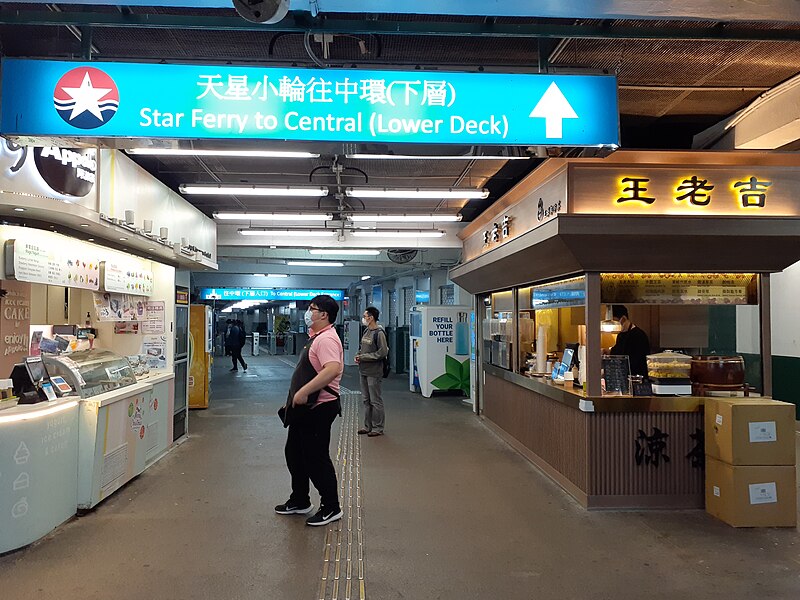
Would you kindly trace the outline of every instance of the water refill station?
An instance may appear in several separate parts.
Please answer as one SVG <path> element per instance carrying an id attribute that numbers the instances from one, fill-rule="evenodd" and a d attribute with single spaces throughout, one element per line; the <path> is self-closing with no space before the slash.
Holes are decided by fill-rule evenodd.
<path id="1" fill-rule="evenodd" d="M 410 313 L 410 352 L 409 387 L 411 391 L 421 392 L 423 396 L 430 397 L 434 391 L 462 392 L 470 397 L 470 306 L 415 306 Z"/>

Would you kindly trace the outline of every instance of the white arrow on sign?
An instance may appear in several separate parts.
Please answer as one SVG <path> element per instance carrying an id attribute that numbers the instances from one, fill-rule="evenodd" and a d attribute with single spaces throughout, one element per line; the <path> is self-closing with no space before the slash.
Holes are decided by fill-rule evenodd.
<path id="1" fill-rule="evenodd" d="M 574 119 L 579 117 L 574 110 L 554 81 L 548 88 L 537 104 L 534 108 L 529 117 L 544 118 L 546 126 L 546 138 L 563 138 L 562 128 L 563 119 Z"/>

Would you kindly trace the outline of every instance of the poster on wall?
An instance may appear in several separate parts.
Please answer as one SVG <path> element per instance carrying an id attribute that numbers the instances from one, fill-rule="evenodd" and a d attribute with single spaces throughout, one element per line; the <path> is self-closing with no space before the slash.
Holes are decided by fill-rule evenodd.
<path id="1" fill-rule="evenodd" d="M 94 300 L 95 312 L 98 320 L 103 322 L 116 321 L 140 321 L 144 319 L 145 313 L 145 301 L 132 295 L 111 293 L 94 293 Z"/>
<path id="2" fill-rule="evenodd" d="M 140 330 L 140 323 L 135 321 L 129 321 L 127 322 L 116 322 L 114 325 L 114 334 L 138 334 Z"/>
<path id="3" fill-rule="evenodd" d="M 149 296 L 153 291 L 153 272 L 145 267 L 143 261 L 114 259 L 103 261 L 101 265 L 101 272 L 103 284 L 103 289 L 107 292 L 114 292 L 126 294 Z"/>
<path id="4" fill-rule="evenodd" d="M 3 281 L 3 289 L 6 293 L 4 297 L 0 298 L 0 338 L 4 342 L 3 350 L 0 354 L 0 376 L 5 377 L 9 376 L 15 364 L 20 362 L 29 353 L 31 287 L 29 283 L 9 281 Z"/>
<path id="5" fill-rule="evenodd" d="M 145 305 L 144 319 L 142 324 L 143 326 L 143 333 L 149 335 L 157 335 L 165 333 L 165 301 L 147 301 Z"/>
<path id="6" fill-rule="evenodd" d="M 149 369 L 166 369 L 167 365 L 166 360 L 167 338 L 162 335 L 145 335 L 142 344 L 141 354 L 146 355 Z"/>
<path id="7" fill-rule="evenodd" d="M 23 239 L 6 240 L 5 248 L 6 252 L 5 267 L 8 275 L 19 281 L 93 290 L 99 290 L 99 257 L 90 244 L 83 244 L 60 235 L 42 231 L 38 231 Z"/>

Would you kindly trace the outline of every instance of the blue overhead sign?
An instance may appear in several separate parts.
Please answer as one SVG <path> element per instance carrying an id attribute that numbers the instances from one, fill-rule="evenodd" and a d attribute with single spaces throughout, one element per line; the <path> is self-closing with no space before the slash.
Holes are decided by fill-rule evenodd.
<path id="1" fill-rule="evenodd" d="M 319 141 L 483 145 L 608 146 L 620 144 L 616 78 L 612 76 L 549 75 L 339 70 L 118 63 L 89 63 L 4 59 L 2 65 L 2 114 L 0 122 L 3 135 L 162 138 L 246 138 Z"/>
<path id="2" fill-rule="evenodd" d="M 310 300 L 319 295 L 328 294 L 335 300 L 341 301 L 345 298 L 343 290 L 283 289 L 224 288 L 202 288 L 200 294 L 200 300 L 223 300 L 238 301 L 242 300 L 261 301 L 285 301 Z"/>

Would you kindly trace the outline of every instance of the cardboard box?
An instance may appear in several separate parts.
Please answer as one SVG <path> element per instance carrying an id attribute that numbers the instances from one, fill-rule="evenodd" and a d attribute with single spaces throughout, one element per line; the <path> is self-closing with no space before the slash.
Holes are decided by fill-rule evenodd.
<path id="1" fill-rule="evenodd" d="M 797 522 L 796 477 L 795 466 L 731 466 L 706 455 L 706 512 L 735 527 L 795 527 Z"/>
<path id="2" fill-rule="evenodd" d="M 754 398 L 705 398 L 705 451 L 707 455 L 732 465 L 741 466 L 796 465 L 795 429 L 795 405 L 768 399 Z"/>

